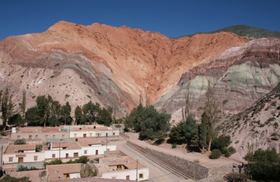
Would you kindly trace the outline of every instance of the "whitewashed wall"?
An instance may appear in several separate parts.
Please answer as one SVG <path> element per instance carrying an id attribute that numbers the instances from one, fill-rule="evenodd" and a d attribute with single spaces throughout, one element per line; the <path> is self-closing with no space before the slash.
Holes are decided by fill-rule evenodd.
<path id="1" fill-rule="evenodd" d="M 119 179 L 126 180 L 126 177 L 129 176 L 129 179 L 135 181 L 136 179 L 136 169 L 130 169 L 128 170 L 116 171 L 103 173 L 101 178 L 110 179 Z M 142 168 L 138 170 L 138 180 L 141 181 L 148 180 L 149 178 L 149 169 L 147 168 Z M 143 174 L 143 178 L 139 178 L 140 174 Z"/>

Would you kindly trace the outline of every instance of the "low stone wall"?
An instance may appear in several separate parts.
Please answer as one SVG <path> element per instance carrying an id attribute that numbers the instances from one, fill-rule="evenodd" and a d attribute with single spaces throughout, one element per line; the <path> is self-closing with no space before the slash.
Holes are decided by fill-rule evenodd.
<path id="1" fill-rule="evenodd" d="M 147 154 L 157 159 L 158 160 L 160 160 L 176 169 L 190 178 L 198 180 L 203 179 L 208 177 L 208 175 L 209 169 L 197 163 L 190 161 L 184 159 L 179 157 L 170 155 L 165 153 L 154 150 L 153 149 L 145 148 L 134 143 L 130 142 L 128 142 L 129 144 L 134 146 L 140 149 L 146 153 Z"/>

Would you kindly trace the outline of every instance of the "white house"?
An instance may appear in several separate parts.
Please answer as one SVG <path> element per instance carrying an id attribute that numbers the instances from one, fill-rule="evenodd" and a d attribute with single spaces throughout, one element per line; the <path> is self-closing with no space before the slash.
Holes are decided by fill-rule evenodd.
<path id="1" fill-rule="evenodd" d="M 12 128 L 11 138 L 14 140 L 19 139 L 34 140 L 53 141 L 57 141 L 61 139 L 76 138 L 97 137 L 115 137 L 119 136 L 120 132 L 119 129 L 113 129 L 113 128 L 100 125 L 63 125 L 65 126 L 55 127 L 24 127 Z"/>
<path id="2" fill-rule="evenodd" d="M 144 181 L 149 179 L 149 169 L 130 157 L 120 152 L 110 152 L 106 153 L 104 158 L 100 158 L 98 164 L 96 164 L 96 167 L 98 171 L 98 176 L 102 178 L 109 179 L 131 180 L 135 181 L 136 180 L 140 181 Z"/>
<path id="3" fill-rule="evenodd" d="M 100 139 L 94 138 L 83 138 L 70 141 L 66 141 L 52 142 L 48 145 L 44 145 L 41 143 L 31 143 L 19 145 L 9 144 L 5 151 L 3 155 L 3 160 L 4 164 L 24 163 L 37 162 L 44 162 L 45 160 L 64 159 L 68 160 L 76 158 L 83 156 L 94 156 L 103 155 L 107 151 L 116 151 L 116 145 L 108 143 Z M 36 151 L 36 145 L 42 145 L 42 151 Z"/>
<path id="4" fill-rule="evenodd" d="M 19 145 L 9 144 L 6 149 L 3 155 L 3 163 L 6 164 L 21 163 L 40 162 L 45 160 L 45 155 L 44 151 L 40 151 L 36 152 L 36 145 L 39 145 L 35 143 L 31 143 L 29 144 L 25 144 Z"/>

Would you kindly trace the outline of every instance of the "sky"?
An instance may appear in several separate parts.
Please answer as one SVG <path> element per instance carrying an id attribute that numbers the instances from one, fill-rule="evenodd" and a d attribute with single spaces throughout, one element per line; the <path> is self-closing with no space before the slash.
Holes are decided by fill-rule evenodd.
<path id="1" fill-rule="evenodd" d="M 0 40 L 7 36 L 46 31 L 52 25 L 60 20 L 64 20 L 80 24 L 88 25 L 97 22 L 115 26 L 125 25 L 130 27 L 139 28 L 149 31 L 153 31 L 160 32 L 170 37 L 176 37 L 201 32 L 212 31 L 229 26 L 239 24 L 244 24 L 269 29 L 275 31 L 280 31 L 280 0 L 0 0 Z"/>

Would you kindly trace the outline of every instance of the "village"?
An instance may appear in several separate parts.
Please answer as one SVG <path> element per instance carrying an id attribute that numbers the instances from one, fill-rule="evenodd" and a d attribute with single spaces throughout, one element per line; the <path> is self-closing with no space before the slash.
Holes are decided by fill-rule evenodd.
<path id="1" fill-rule="evenodd" d="M 1 145 L 1 157 L 0 159 L 4 173 L 17 178 L 28 177 L 31 182 L 42 181 L 61 181 L 71 179 L 83 179 L 94 181 L 105 181 L 103 180 L 114 181 L 123 180 L 144 181 L 149 179 L 149 169 L 136 160 L 119 151 L 116 144 L 121 138 L 122 129 L 113 126 L 109 127 L 98 125 L 72 125 L 70 126 L 48 127 L 17 127 L 12 128 L 9 138 L 7 143 Z"/>

